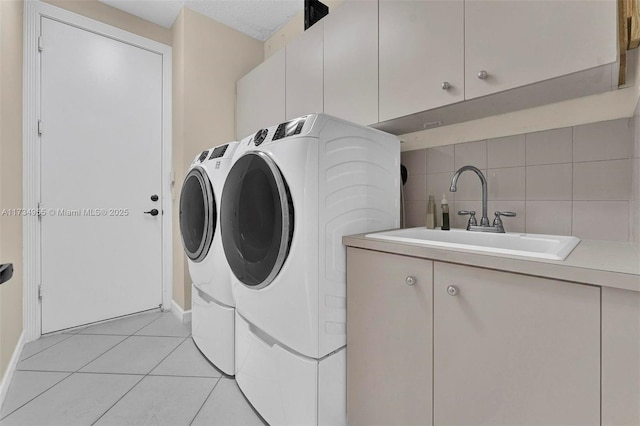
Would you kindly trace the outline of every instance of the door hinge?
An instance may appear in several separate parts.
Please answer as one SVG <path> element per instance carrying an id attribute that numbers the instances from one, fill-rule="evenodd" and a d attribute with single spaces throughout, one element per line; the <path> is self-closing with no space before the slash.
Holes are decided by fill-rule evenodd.
<path id="1" fill-rule="evenodd" d="M 38 48 L 38 51 L 41 52 L 43 51 L 43 39 L 41 35 L 40 37 L 39 35 L 37 44 Z"/>
<path id="2" fill-rule="evenodd" d="M 42 211 L 42 204 L 41 202 L 37 202 L 37 216 L 40 221 L 42 217 L 43 216 Z"/>
<path id="3" fill-rule="evenodd" d="M 43 131 L 43 124 L 42 120 L 38 120 L 37 125 L 37 129 L 38 135 L 42 135 Z"/>
<path id="4" fill-rule="evenodd" d="M 42 296 L 43 292 L 42 289 L 42 285 L 39 285 L 38 288 L 38 299 L 41 300 L 42 300 Z"/>

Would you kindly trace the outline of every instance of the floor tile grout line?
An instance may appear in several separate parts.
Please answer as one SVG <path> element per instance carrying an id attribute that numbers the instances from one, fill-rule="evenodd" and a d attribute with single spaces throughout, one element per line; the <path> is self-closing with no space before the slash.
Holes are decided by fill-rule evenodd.
<path id="1" fill-rule="evenodd" d="M 155 365 L 153 366 L 145 376 L 150 376 L 153 371 L 172 354 L 185 342 L 190 338 L 186 337 L 172 350 Z"/>
<path id="2" fill-rule="evenodd" d="M 216 382 L 213 387 L 204 400 L 200 407 L 197 411 L 194 416 L 189 423 L 189 426 L 191 426 L 199 414 L 202 410 L 214 391 L 215 390 L 222 379 L 222 377 L 220 377 Z"/>
<path id="3" fill-rule="evenodd" d="M 163 336 L 145 336 L 129 335 L 120 342 L 100 355 L 81 367 L 80 369 L 74 372 L 80 373 L 82 369 L 86 367 L 108 352 L 115 348 L 127 340 L 134 337 L 150 337 L 173 338 L 178 338 L 183 340 L 164 357 L 157 364 L 152 367 L 150 371 L 143 375 L 148 376 L 152 371 L 170 355 L 181 345 L 191 337 L 185 337 Z M 96 372 L 86 371 L 82 373 L 98 373 Z M 113 374 L 126 374 L 124 373 L 120 373 L 114 372 Z M 135 375 L 139 375 L 141 374 L 129 373 Z"/>
<path id="4" fill-rule="evenodd" d="M 138 381 L 93 423 L 94 424 L 98 421 L 147 376 L 156 377 L 197 378 L 212 380 L 216 380 L 213 390 L 223 377 L 197 376 L 167 375 L 151 375 L 152 370 L 153 371 L 191 337 L 191 333 L 187 336 L 145 335 L 134 334 L 149 326 L 153 323 L 162 318 L 162 315 L 146 324 L 131 334 L 127 335 L 99 334 L 84 334 L 80 332 L 72 333 L 59 333 L 65 335 L 65 338 L 46 348 L 29 356 L 22 361 L 26 360 L 50 348 L 68 340 L 75 336 L 87 335 L 102 336 L 125 337 L 114 345 L 110 347 L 74 371 L 38 370 L 17 370 L 20 371 L 38 373 L 64 373 L 66 376 L 31 399 L 5 415 L 2 419 L 6 418 L 53 388 L 75 374 L 103 374 L 133 376 L 142 376 Z M 131 337 L 158 337 L 182 339 L 173 350 L 172 350 L 155 365 L 151 369 L 147 374 L 122 373 L 94 372 L 88 372 L 80 371 L 130 338 Z M 200 411 L 199 409 L 196 416 Z"/>
<path id="5" fill-rule="evenodd" d="M 142 327 L 136 330 L 132 335 L 134 335 L 143 329 L 149 326 L 162 318 L 163 313 L 162 312 L 158 315 L 159 316 Z"/>
<path id="6" fill-rule="evenodd" d="M 169 356 L 181 345 L 189 338 L 187 337 L 180 343 L 171 351 L 157 364 L 150 369 L 147 373 L 143 375 L 139 381 L 135 384 L 116 401 L 105 411 L 101 414 L 99 418 L 94 421 L 90 426 L 93 426 L 112 409 L 128 394 L 136 387 L 147 377 L 149 377 L 151 372 L 161 363 Z M 132 334 L 128 337 L 134 337 Z M 112 374 L 117 374 L 116 372 Z"/>
<path id="7" fill-rule="evenodd" d="M 116 334 L 96 333 L 89 333 L 85 334 L 82 334 L 82 336 L 106 336 L 127 337 L 160 337 L 175 338 L 179 338 L 183 339 L 191 336 L 179 336 L 157 335 L 148 335 L 126 334 Z"/>
<path id="8" fill-rule="evenodd" d="M 107 409 L 93 422 L 92 421 L 91 426 L 94 426 L 102 418 L 116 405 L 127 395 L 136 387 L 137 387 L 146 376 L 147 375 L 143 376 L 129 389 L 119 398 Z"/>
<path id="9" fill-rule="evenodd" d="M 5 419 L 11 415 L 39 397 L 70 377 L 70 376 L 74 374 L 74 373 L 65 372 L 67 375 L 61 379 L 32 398 L 27 401 L 4 416 L 0 417 L 0 421 L 4 420 Z M 42 373 L 42 371 L 36 371 L 36 373 Z"/>
<path id="10" fill-rule="evenodd" d="M 27 361 L 26 360 L 31 358 L 36 355 L 41 353 L 69 339 L 75 335 L 68 335 L 67 337 L 57 342 L 52 345 L 41 350 L 27 357 L 28 358 L 20 359 L 19 362 Z M 36 340 L 34 342 L 38 340 L 36 338 Z"/>
<path id="11" fill-rule="evenodd" d="M 127 336 L 119 342 L 97 356 L 85 364 L 83 365 L 75 371 L 73 373 L 78 372 L 89 365 L 90 364 L 95 361 L 99 358 L 104 355 L 130 338 L 132 336 Z M 118 336 L 121 337 L 123 336 Z"/>
<path id="12" fill-rule="evenodd" d="M 119 398 L 92 423 L 92 426 L 96 424 L 102 418 L 118 403 L 128 394 L 143 380 L 148 376 L 150 372 L 154 370 L 158 365 L 153 366 L 148 372 L 141 377 L 139 381 L 135 383 L 132 387 Z M 128 339 L 134 336 L 136 332 L 156 321 L 156 319 L 130 335 L 125 339 L 123 341 Z M 171 354 L 176 348 L 182 344 L 182 342 L 175 347 L 169 354 Z M 164 361 L 165 357 L 160 362 Z M 113 374 L 118 374 L 116 373 L 110 373 Z M 183 343 L 185 339 L 184 338 Z"/>

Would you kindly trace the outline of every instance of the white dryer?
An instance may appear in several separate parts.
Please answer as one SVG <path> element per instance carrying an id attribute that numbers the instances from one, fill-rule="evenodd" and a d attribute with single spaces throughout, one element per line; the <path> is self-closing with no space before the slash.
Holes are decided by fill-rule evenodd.
<path id="1" fill-rule="evenodd" d="M 188 258 L 188 266 L 192 282 L 192 332 L 193 340 L 204 355 L 219 369 L 226 374 L 233 375 L 235 371 L 234 337 L 235 319 L 235 305 L 231 288 L 231 273 L 223 252 L 219 222 L 219 215 L 222 191 L 238 142 L 232 142 L 201 152 L 194 160 L 185 178 L 180 197 L 180 226 L 184 250 Z"/>
<path id="2" fill-rule="evenodd" d="M 222 238 L 225 255 L 233 273 L 232 287 L 236 305 L 236 380 L 247 398 L 268 423 L 281 425 L 346 424 L 346 251 L 341 241 L 344 235 L 399 227 L 400 174 L 400 145 L 396 136 L 320 114 L 306 116 L 262 130 L 240 142 L 224 188 L 221 215 Z"/>

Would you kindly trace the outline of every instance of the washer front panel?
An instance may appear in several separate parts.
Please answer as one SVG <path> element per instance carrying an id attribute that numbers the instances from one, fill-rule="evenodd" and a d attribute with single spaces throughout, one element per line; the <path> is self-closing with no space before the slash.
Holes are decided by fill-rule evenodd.
<path id="1" fill-rule="evenodd" d="M 270 284 L 277 275 L 285 261 L 289 251 L 293 232 L 294 218 L 293 205 L 287 184 L 274 161 L 265 152 L 253 151 L 247 153 L 238 159 L 230 170 L 223 190 L 221 213 L 222 241 L 226 257 L 233 273 L 245 285 L 254 289 L 260 289 Z"/>
<path id="2" fill-rule="evenodd" d="M 193 168 L 186 176 L 182 189 L 180 199 L 180 227 L 183 246 L 186 254 L 193 262 L 201 262 L 206 256 L 210 248 L 216 228 L 216 204 L 211 183 L 205 170 L 199 166 Z"/>

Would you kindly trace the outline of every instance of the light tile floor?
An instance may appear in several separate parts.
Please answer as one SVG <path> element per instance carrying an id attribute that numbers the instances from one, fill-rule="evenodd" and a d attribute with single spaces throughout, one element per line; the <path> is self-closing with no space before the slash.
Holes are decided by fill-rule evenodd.
<path id="1" fill-rule="evenodd" d="M 190 326 L 181 324 L 172 313 L 152 312 L 43 337 L 25 345 L 0 412 L 1 426 L 20 425 L 171 425 L 261 425 L 265 424 L 245 399 L 234 380 L 223 375 L 199 352 L 192 340 Z"/>

